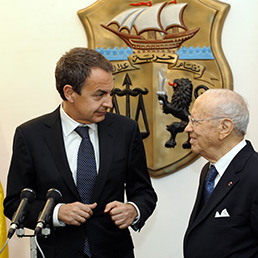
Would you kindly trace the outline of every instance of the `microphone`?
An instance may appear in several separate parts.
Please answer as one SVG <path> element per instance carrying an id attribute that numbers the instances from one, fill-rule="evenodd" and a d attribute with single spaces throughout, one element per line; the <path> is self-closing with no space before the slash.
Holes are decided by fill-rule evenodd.
<path id="1" fill-rule="evenodd" d="M 47 200 L 42 212 L 41 213 L 36 226 L 35 230 L 35 234 L 36 236 L 40 233 L 42 229 L 49 221 L 51 217 L 53 209 L 54 209 L 56 201 L 58 201 L 62 196 L 62 194 L 57 189 L 53 188 L 52 188 L 50 189 L 49 189 L 46 195 L 46 198 Z"/>
<path id="2" fill-rule="evenodd" d="M 28 207 L 29 203 L 31 203 L 35 198 L 36 196 L 35 191 L 29 188 L 26 188 L 22 190 L 20 196 L 21 201 L 16 212 L 14 213 L 9 231 L 8 232 L 7 238 L 9 238 L 10 239 L 13 235 L 17 227 L 19 227 L 23 221 L 25 217 L 26 211 Z"/>

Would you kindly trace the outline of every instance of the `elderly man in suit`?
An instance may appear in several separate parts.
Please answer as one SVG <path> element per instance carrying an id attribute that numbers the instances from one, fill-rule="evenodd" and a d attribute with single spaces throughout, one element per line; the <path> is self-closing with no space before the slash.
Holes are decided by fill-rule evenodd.
<path id="1" fill-rule="evenodd" d="M 233 91 L 226 89 L 212 89 L 207 91 L 197 98 L 192 109 L 191 115 L 189 118 L 189 123 L 185 130 L 190 136 L 190 140 L 192 151 L 199 154 L 209 161 L 203 168 L 201 172 L 199 186 L 196 200 L 184 239 L 184 258 L 258 258 L 258 154 L 254 150 L 250 142 L 244 139 L 249 119 L 249 114 L 246 102 L 240 95 Z"/>
<path id="2" fill-rule="evenodd" d="M 27 122 L 17 127 L 14 138 L 13 153 L 8 177 L 6 198 L 4 202 L 4 211 L 6 216 L 11 219 L 19 204 L 21 190 L 27 187 L 33 189 L 36 193 L 36 199 L 29 205 L 26 217 L 24 221 L 24 226 L 34 230 L 38 217 L 45 204 L 47 191 L 51 188 L 55 188 L 61 192 L 62 198 L 54 208 L 50 224 L 51 233 L 47 238 L 37 235 L 39 245 L 46 257 L 51 258 L 77 257 L 108 258 L 133 258 L 133 244 L 128 227 L 130 226 L 135 230 L 140 230 L 155 208 L 157 198 L 151 183 L 146 164 L 144 148 L 137 122 L 126 117 L 107 112 L 112 106 L 111 96 L 113 89 L 112 64 L 99 53 L 93 50 L 85 48 L 74 48 L 61 57 L 57 64 L 55 73 L 57 89 L 63 100 L 62 104 L 53 112 Z M 124 191 L 126 191 L 126 201 L 124 201 Z"/>

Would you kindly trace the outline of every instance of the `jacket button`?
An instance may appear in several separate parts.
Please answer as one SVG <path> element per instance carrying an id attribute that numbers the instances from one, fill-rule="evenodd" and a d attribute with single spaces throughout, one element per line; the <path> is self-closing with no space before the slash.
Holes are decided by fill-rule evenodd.
<path id="1" fill-rule="evenodd" d="M 82 251 L 78 251 L 77 254 L 78 256 L 82 256 L 83 254 L 83 252 Z"/>

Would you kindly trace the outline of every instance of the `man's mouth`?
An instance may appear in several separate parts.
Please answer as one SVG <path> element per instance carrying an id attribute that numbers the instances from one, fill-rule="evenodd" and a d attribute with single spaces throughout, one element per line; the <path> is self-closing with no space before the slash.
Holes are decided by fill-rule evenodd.
<path id="1" fill-rule="evenodd" d="M 190 136 L 190 144 L 193 144 L 196 140 L 196 138 Z"/>
<path id="2" fill-rule="evenodd" d="M 106 115 L 107 111 L 108 110 L 103 110 L 105 111 L 98 111 L 96 112 L 97 114 L 103 116 L 101 115 Z"/>

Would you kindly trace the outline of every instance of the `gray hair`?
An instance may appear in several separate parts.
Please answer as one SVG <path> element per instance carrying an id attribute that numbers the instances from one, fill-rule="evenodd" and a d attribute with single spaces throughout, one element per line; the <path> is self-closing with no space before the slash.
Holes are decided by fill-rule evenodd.
<path id="1" fill-rule="evenodd" d="M 239 136 L 243 136 L 246 134 L 247 128 L 249 121 L 249 116 L 248 105 L 246 101 L 242 96 L 235 92 L 231 90 L 227 89 L 212 89 L 207 91 L 208 94 L 208 92 L 214 96 L 216 99 L 215 101 L 216 105 L 214 105 L 213 114 L 214 117 L 225 117 L 229 118 L 233 121 L 234 125 L 234 130 Z"/>

